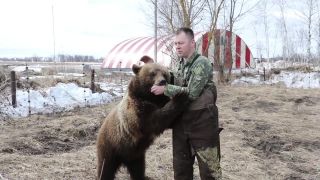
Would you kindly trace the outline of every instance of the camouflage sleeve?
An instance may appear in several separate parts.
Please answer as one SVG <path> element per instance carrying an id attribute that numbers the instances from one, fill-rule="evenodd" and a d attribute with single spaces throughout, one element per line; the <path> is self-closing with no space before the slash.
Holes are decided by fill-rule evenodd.
<path id="1" fill-rule="evenodd" d="M 188 94 L 188 87 L 183 87 L 175 85 L 169 84 L 167 84 L 165 89 L 164 94 L 165 95 L 169 97 L 172 97 L 182 92 L 187 92 Z"/>
<path id="2" fill-rule="evenodd" d="M 166 85 L 165 89 L 164 94 L 165 95 L 169 97 L 172 97 L 181 92 L 187 92 L 188 94 L 188 88 L 186 87 L 179 86 L 180 84 L 176 82 L 173 84 L 175 85 L 171 84 Z M 178 77 L 180 76 L 178 71 L 176 68 L 174 71 L 173 68 L 170 72 L 172 76 Z M 180 67 L 177 69 L 181 68 L 182 67 Z M 173 79 L 177 80 L 176 78 Z M 180 66 L 180 64 L 178 65 Z"/>
<path id="3" fill-rule="evenodd" d="M 202 58 L 195 62 L 194 66 L 192 70 L 190 78 L 188 84 L 189 93 L 189 97 L 194 100 L 195 99 L 199 97 L 204 88 L 212 74 L 212 67 L 210 61 L 204 58 Z"/>
<path id="4" fill-rule="evenodd" d="M 193 65 L 191 72 L 191 73 L 187 87 L 183 87 L 175 85 L 168 84 L 165 89 L 164 94 L 167 96 L 172 97 L 177 94 L 181 92 L 185 92 L 189 93 L 189 98 L 194 100 L 195 99 L 199 97 L 206 84 L 212 73 L 212 67 L 209 60 L 206 59 L 202 57 L 198 57 L 202 59 L 200 59 L 196 61 Z"/>

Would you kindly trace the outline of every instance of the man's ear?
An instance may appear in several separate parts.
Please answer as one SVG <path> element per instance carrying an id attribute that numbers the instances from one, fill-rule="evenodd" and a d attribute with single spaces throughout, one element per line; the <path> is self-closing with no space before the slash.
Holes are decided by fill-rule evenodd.
<path id="1" fill-rule="evenodd" d="M 139 60 L 141 61 L 145 63 L 145 64 L 150 63 L 154 63 L 154 60 L 148 56 L 144 56 Z"/>
<path id="2" fill-rule="evenodd" d="M 142 67 L 135 64 L 133 64 L 132 69 L 135 75 L 137 75 L 139 72 L 141 68 Z"/>

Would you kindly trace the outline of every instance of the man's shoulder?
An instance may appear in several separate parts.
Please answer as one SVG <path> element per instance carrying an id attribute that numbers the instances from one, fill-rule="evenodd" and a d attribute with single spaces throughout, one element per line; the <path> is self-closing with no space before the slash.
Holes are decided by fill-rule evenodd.
<path id="1" fill-rule="evenodd" d="M 200 55 L 195 62 L 195 64 L 198 64 L 211 65 L 211 62 L 207 57 Z"/>

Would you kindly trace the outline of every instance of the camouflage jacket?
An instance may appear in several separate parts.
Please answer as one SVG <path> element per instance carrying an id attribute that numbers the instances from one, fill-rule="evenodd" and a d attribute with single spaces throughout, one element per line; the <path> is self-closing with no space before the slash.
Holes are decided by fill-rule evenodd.
<path id="1" fill-rule="evenodd" d="M 204 89 L 215 86 L 212 78 L 213 72 L 213 68 L 211 62 L 205 56 L 199 56 L 192 64 L 192 60 L 197 56 L 197 52 L 193 52 L 195 53 L 189 58 L 181 61 L 176 72 L 173 72 L 174 78 L 174 85 L 168 84 L 165 89 L 164 94 L 167 96 L 172 97 L 180 92 L 187 91 L 189 94 L 189 98 L 193 100 L 197 99 L 200 96 Z"/>

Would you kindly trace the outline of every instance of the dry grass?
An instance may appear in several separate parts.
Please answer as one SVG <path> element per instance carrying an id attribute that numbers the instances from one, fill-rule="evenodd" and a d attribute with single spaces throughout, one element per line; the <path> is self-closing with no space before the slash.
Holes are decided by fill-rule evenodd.
<path id="1" fill-rule="evenodd" d="M 222 160 L 221 164 L 223 171 L 224 179 L 246 180 L 251 179 L 320 179 L 320 111 L 320 90 L 287 89 L 282 87 L 267 86 L 259 87 L 234 87 L 226 86 L 219 88 L 218 106 L 220 111 L 220 123 L 224 129 L 221 134 Z M 103 119 L 114 105 L 115 103 L 101 107 L 80 109 L 77 111 L 60 114 L 53 116 L 34 116 L 17 120 L 0 121 L 0 175 L 9 179 L 95 179 L 95 140 L 97 131 Z M 147 165 L 146 174 L 153 179 L 173 179 L 172 162 L 171 131 L 167 130 L 155 142 L 147 152 Z M 127 169 L 122 168 L 117 175 L 117 179 L 128 179 Z M 199 179 L 199 175 L 195 165 L 195 179 Z"/>
<path id="2" fill-rule="evenodd" d="M 72 74 L 61 75 L 53 74 L 46 74 L 46 72 L 42 72 L 41 74 L 33 75 L 29 74 L 29 80 L 26 79 L 26 74 L 24 73 L 17 73 L 17 87 L 20 89 L 25 89 L 28 87 L 32 89 L 35 89 L 46 88 L 54 86 L 58 83 L 69 83 L 71 82 L 76 84 L 81 87 L 90 88 L 91 84 L 91 73 L 86 73 L 81 77 L 77 76 L 73 76 Z M 94 81 L 97 89 L 101 91 L 102 91 L 98 85 L 97 86 L 97 82 L 111 83 L 120 84 L 127 84 L 127 82 L 133 77 L 125 72 L 114 72 L 107 74 L 101 71 L 96 71 Z"/>
<path id="3" fill-rule="evenodd" d="M 10 73 L 7 69 L 8 68 L 6 68 L 2 66 L 0 66 L 0 93 L 9 85 Z"/>
<path id="4" fill-rule="evenodd" d="M 236 88 L 228 87 L 220 89 L 220 97 L 219 101 L 221 121 L 226 130 L 221 134 L 223 158 L 222 164 L 225 176 L 228 179 L 319 179 L 320 167 L 320 124 L 319 120 L 320 98 L 320 94 L 319 90 L 288 89 L 279 87 L 269 87 L 238 87 Z"/>

